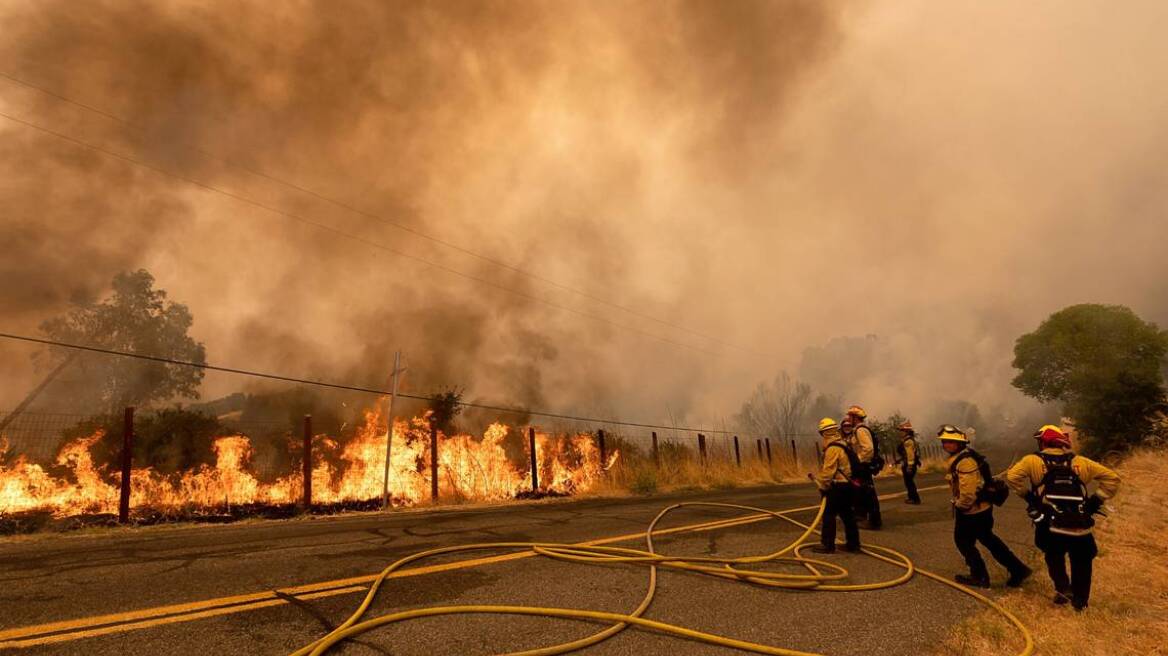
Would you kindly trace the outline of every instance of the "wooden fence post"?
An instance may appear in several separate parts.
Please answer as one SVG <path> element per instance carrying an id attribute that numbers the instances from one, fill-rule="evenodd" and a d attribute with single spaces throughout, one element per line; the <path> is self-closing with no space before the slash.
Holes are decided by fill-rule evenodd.
<path id="1" fill-rule="evenodd" d="M 773 465 L 773 459 L 770 445 L 769 438 L 764 438 L 764 441 L 768 465 Z"/>
<path id="2" fill-rule="evenodd" d="M 698 433 L 698 444 L 700 459 L 703 466 L 706 464 L 707 459 L 706 440 L 704 434 Z"/>
<path id="3" fill-rule="evenodd" d="M 305 414 L 303 420 L 303 497 L 302 502 L 304 511 L 311 511 L 312 501 L 312 416 Z"/>
<path id="4" fill-rule="evenodd" d="M 738 467 L 741 467 L 741 459 L 739 443 L 739 439 L 737 435 L 733 436 L 734 451 L 736 463 Z"/>
<path id="5" fill-rule="evenodd" d="M 539 489 L 538 478 L 538 463 L 536 449 L 536 435 L 534 427 L 529 427 L 529 443 L 531 467 L 532 492 L 537 494 Z"/>
<path id="6" fill-rule="evenodd" d="M 605 439 L 605 433 L 603 429 L 598 429 L 597 434 L 600 457 L 600 461 L 599 465 L 601 473 L 604 473 L 607 462 L 607 453 Z"/>
<path id="7" fill-rule="evenodd" d="M 119 507 L 119 523 L 128 523 L 130 506 L 132 462 L 132 452 L 134 433 L 133 425 L 134 421 L 134 407 L 126 407 L 124 413 L 122 458 L 121 456 L 121 473 Z"/>
<path id="8" fill-rule="evenodd" d="M 431 495 L 434 502 L 438 501 L 438 485 L 439 481 L 438 476 L 438 459 L 439 455 L 438 442 L 438 429 L 436 423 L 431 420 L 430 426 L 431 478 Z"/>
<path id="9" fill-rule="evenodd" d="M 652 456 L 656 467 L 660 467 L 660 458 L 657 433 L 654 431 L 652 434 Z"/>

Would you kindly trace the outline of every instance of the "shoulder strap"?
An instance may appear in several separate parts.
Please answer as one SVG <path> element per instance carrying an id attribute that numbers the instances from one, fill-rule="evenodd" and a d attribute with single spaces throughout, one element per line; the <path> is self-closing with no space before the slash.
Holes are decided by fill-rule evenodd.
<path id="1" fill-rule="evenodd" d="M 989 484 L 993 479 L 993 475 L 988 461 L 983 454 L 972 450 L 971 457 L 973 457 L 979 466 L 979 472 L 983 480 L 983 484 Z"/>
<path id="2" fill-rule="evenodd" d="M 967 448 L 957 455 L 953 461 L 950 466 L 950 475 L 954 475 L 956 472 L 958 464 L 963 460 L 971 456 L 973 452 Z"/>
<path id="3" fill-rule="evenodd" d="M 855 469 L 859 463 L 854 451 L 846 444 L 842 442 L 837 441 L 828 444 L 823 451 L 826 453 L 826 449 L 833 447 L 839 448 L 843 450 L 848 461 L 849 467 L 853 470 L 851 475 L 855 477 L 857 473 Z M 837 465 L 837 471 L 841 470 Z"/>

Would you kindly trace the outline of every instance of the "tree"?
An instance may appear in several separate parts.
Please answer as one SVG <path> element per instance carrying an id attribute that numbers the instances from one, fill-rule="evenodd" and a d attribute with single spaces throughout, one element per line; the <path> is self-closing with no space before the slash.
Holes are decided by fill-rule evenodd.
<path id="1" fill-rule="evenodd" d="M 1019 371 L 1012 384 L 1028 395 L 1044 402 L 1057 401 L 1064 405 L 1064 414 L 1072 419 L 1076 428 L 1086 439 L 1087 450 L 1094 453 L 1129 447 L 1143 440 L 1152 430 L 1151 414 L 1165 399 L 1163 367 L 1168 348 L 1168 335 L 1154 324 L 1143 320 L 1127 307 L 1083 304 L 1068 307 L 1053 314 L 1034 331 L 1019 338 L 1016 343 L 1014 365 Z"/>
<path id="2" fill-rule="evenodd" d="M 811 397 L 810 385 L 792 380 L 787 371 L 782 371 L 770 384 L 760 383 L 735 417 L 736 424 L 745 432 L 778 437 L 792 436 L 800 432 L 800 427 L 805 421 Z"/>
<path id="3" fill-rule="evenodd" d="M 876 435 L 879 440 L 883 450 L 887 450 L 891 449 L 900 442 L 900 433 L 896 428 L 908 419 L 898 410 L 883 421 L 875 420 L 871 420 L 867 422 L 871 431 Z"/>
<path id="4" fill-rule="evenodd" d="M 453 426 L 454 419 L 460 414 L 464 407 L 461 403 L 464 393 L 464 389 L 451 387 L 444 389 L 434 394 L 429 401 L 428 408 L 431 413 L 429 418 L 431 425 L 436 427 L 440 431 L 448 434 Z"/>
<path id="5" fill-rule="evenodd" d="M 205 347 L 187 335 L 194 318 L 185 305 L 169 301 L 164 290 L 154 288 L 154 277 L 144 269 L 140 271 L 119 273 L 112 280 L 112 296 L 101 302 L 78 302 L 66 315 L 43 322 L 40 327 L 42 332 L 53 340 L 199 363 L 205 363 Z M 75 365 L 83 374 L 74 378 L 68 391 L 74 403 L 112 412 L 126 406 L 149 406 L 152 402 L 180 397 L 196 398 L 204 372 L 197 368 L 109 355 L 87 354 Z M 54 355 L 67 358 L 63 352 Z"/>
<path id="6" fill-rule="evenodd" d="M 212 446 L 215 438 L 234 433 L 229 427 L 223 425 L 213 416 L 180 407 L 173 407 L 136 415 L 134 423 L 133 461 L 135 467 L 148 467 L 165 474 L 188 471 L 202 465 L 215 463 L 216 457 Z M 99 429 L 105 431 L 105 438 L 89 449 L 96 465 L 105 467 L 110 476 L 119 468 L 122 450 L 123 412 L 95 416 L 79 423 L 63 432 L 61 446 L 78 438 L 92 434 Z"/>

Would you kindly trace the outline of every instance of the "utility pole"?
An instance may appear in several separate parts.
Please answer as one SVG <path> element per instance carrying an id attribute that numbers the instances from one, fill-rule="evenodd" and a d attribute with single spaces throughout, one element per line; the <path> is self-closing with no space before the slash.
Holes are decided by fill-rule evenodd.
<path id="1" fill-rule="evenodd" d="M 394 414 L 396 398 L 401 374 L 405 373 L 405 369 L 401 368 L 401 350 L 395 352 L 394 361 L 394 366 L 391 378 L 391 392 L 387 417 L 387 439 L 383 481 L 383 510 L 388 509 L 389 505 L 389 484 L 391 457 L 391 448 L 395 419 Z"/>

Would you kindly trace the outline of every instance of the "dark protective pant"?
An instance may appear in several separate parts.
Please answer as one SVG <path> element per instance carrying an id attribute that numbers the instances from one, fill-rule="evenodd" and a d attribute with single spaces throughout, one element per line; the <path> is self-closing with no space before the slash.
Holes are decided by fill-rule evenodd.
<path id="1" fill-rule="evenodd" d="M 979 542 L 988 549 L 994 559 L 1012 574 L 1024 571 L 1026 566 L 993 531 L 993 507 L 977 514 L 965 514 L 957 511 L 954 530 L 954 541 L 957 548 L 966 561 L 972 577 L 980 579 L 989 579 L 986 564 L 976 546 Z"/>
<path id="2" fill-rule="evenodd" d="M 826 503 L 821 526 L 821 541 L 825 547 L 834 548 L 836 536 L 836 521 L 837 515 L 844 525 L 845 539 L 846 545 L 850 548 L 858 548 L 860 544 L 859 532 L 856 518 L 853 511 L 854 495 L 853 486 L 849 483 L 834 483 L 826 493 Z"/>
<path id="3" fill-rule="evenodd" d="M 911 501 L 917 502 L 921 501 L 915 482 L 916 468 L 907 466 L 902 468 L 902 474 L 904 483 L 907 493 L 907 499 Z"/>
<path id="4" fill-rule="evenodd" d="M 862 483 L 862 487 L 855 493 L 855 507 L 857 517 L 862 519 L 866 517 L 871 526 L 878 527 L 882 525 L 881 510 L 872 472 L 865 466 L 859 473 L 858 477 Z"/>
<path id="5" fill-rule="evenodd" d="M 1071 598 L 1074 608 L 1085 608 L 1089 601 L 1093 569 L 1093 560 L 1098 554 L 1097 544 L 1093 535 L 1071 536 L 1051 532 L 1048 523 L 1044 522 L 1036 527 L 1035 544 L 1044 554 L 1049 575 L 1057 591 Z M 1067 573 L 1067 563 L 1068 557 L 1070 562 L 1070 578 Z"/>

